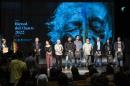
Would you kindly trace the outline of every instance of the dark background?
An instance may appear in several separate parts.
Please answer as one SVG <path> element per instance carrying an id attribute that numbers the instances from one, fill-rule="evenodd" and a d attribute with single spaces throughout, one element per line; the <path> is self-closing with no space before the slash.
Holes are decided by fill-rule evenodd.
<path id="1" fill-rule="evenodd" d="M 23 38 L 27 38 L 25 37 L 29 38 L 29 37 L 33 38 L 34 41 L 35 36 L 36 37 L 39 37 L 41 41 L 42 43 L 43 41 L 43 46 L 45 41 L 45 40 L 50 39 L 47 36 L 48 31 L 49 31 L 46 25 L 45 26 L 45 22 L 47 22 L 50 17 L 51 16 L 52 16 L 55 9 L 59 2 L 40 2 L 42 1 L 38 2 L 34 1 L 30 2 L 24 1 L 2 1 L 1 6 L 1 34 L 6 40 L 7 38 L 7 44 L 10 48 L 15 32 L 15 29 L 14 31 L 15 26 L 14 24 L 15 20 L 22 20 L 28 23 L 29 26 L 33 26 L 35 29 L 32 33 L 31 35 L 29 32 L 29 35 L 25 34 L 25 35 L 21 37 Z M 27 50 L 31 50 L 32 46 L 32 43 L 33 41 L 30 42 L 21 42 L 17 43 L 19 44 L 21 49 L 26 52 Z M 27 47 L 29 48 L 26 48 Z"/>

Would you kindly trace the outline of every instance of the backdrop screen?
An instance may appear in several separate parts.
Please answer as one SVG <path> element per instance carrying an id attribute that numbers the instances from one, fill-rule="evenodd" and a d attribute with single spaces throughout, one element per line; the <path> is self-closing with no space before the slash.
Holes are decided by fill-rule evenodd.
<path id="1" fill-rule="evenodd" d="M 31 45 L 34 41 L 34 37 L 39 37 L 44 47 L 44 44 L 45 40 L 50 40 L 53 44 L 55 43 L 57 39 L 61 39 L 63 43 L 65 41 L 66 37 L 71 36 L 72 36 L 74 39 L 76 35 L 80 35 L 83 42 L 85 42 L 85 38 L 87 37 L 91 39 L 91 43 L 93 44 L 97 37 L 101 38 L 103 43 L 105 43 L 107 39 L 112 38 L 113 38 L 114 34 L 114 3 L 112 2 L 56 2 L 58 3 L 53 2 L 39 3 L 34 3 L 21 5 L 20 2 L 8 3 L 10 2 L 6 2 L 2 4 L 2 8 L 6 10 L 1 12 L 3 17 L 2 20 L 2 36 L 6 38 L 8 40 L 7 41 L 9 48 L 11 44 L 14 37 L 16 39 L 21 49 L 26 52 L 27 51 L 32 49 L 32 45 Z M 14 11 L 12 13 L 11 9 L 12 10 Z"/>

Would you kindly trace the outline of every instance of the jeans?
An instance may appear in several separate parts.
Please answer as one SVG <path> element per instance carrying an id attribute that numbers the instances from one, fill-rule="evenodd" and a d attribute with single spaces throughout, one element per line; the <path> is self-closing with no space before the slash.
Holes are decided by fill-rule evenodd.
<path id="1" fill-rule="evenodd" d="M 49 70 L 51 68 L 53 64 L 52 61 L 52 54 L 50 54 L 46 53 L 46 57 L 47 67 Z"/>
<path id="2" fill-rule="evenodd" d="M 75 51 L 75 66 L 80 66 L 81 64 L 81 50 L 77 51 Z"/>
<path id="3" fill-rule="evenodd" d="M 58 67 L 62 67 L 62 55 L 56 55 L 56 66 Z"/>
<path id="4" fill-rule="evenodd" d="M 91 57 L 91 55 L 84 55 L 84 57 L 86 61 L 86 66 L 88 66 L 92 64 Z"/>
<path id="5" fill-rule="evenodd" d="M 66 57 L 66 68 L 68 66 L 72 66 L 73 64 L 72 60 L 74 56 L 73 52 L 68 52 L 67 56 Z"/>
<path id="6" fill-rule="evenodd" d="M 101 51 L 96 51 L 94 57 L 94 64 L 97 66 L 102 66 L 102 58 Z"/>
<path id="7" fill-rule="evenodd" d="M 114 60 L 116 64 L 116 66 L 118 66 L 122 67 L 123 65 L 123 52 L 115 51 L 115 56 Z"/>

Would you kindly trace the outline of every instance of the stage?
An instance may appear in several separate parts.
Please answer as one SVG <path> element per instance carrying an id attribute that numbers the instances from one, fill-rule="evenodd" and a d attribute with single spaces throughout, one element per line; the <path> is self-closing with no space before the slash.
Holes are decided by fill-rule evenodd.
<path id="1" fill-rule="evenodd" d="M 81 63 L 82 61 L 82 65 L 79 67 L 77 67 L 80 75 L 84 75 L 89 72 L 88 67 L 85 66 L 85 61 L 86 63 L 85 59 L 82 59 Z M 65 69 L 65 63 L 66 63 L 65 59 L 62 59 L 63 69 L 62 67 L 62 72 L 66 74 L 67 76 L 71 78 L 72 77 L 72 73 L 70 68 Z M 105 71 L 106 65 L 104 65 L 100 67 L 94 67 L 97 69 L 98 73 L 101 73 Z M 44 58 L 40 58 L 39 60 L 39 64 L 42 65 L 46 65 L 46 59 Z M 53 64 L 55 64 L 55 58 L 53 58 Z M 104 61 L 105 63 L 105 60 Z M 73 60 L 73 62 L 74 62 L 74 61 Z"/>
<path id="2" fill-rule="evenodd" d="M 78 68 L 80 76 L 81 75 L 86 75 L 84 74 L 89 72 L 89 70 L 87 68 L 83 67 L 82 68 Z M 71 78 L 72 76 L 72 74 L 71 69 L 64 69 L 61 71 L 67 75 L 67 76 Z"/>

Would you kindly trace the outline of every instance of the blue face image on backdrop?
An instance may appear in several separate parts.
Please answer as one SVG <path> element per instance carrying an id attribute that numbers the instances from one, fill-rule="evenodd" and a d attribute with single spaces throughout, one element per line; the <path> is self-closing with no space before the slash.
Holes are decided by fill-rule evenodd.
<path id="1" fill-rule="evenodd" d="M 82 37 L 84 43 L 87 37 L 91 39 L 91 43 L 93 44 L 97 37 L 100 37 L 102 42 L 104 43 L 108 39 L 113 37 L 113 30 L 112 9 L 108 4 L 109 3 L 95 2 L 64 2 L 59 4 L 54 12 L 54 13 L 53 17 L 50 17 L 50 21 L 46 23 L 48 24 L 47 25 L 50 30 L 50 33 L 49 31 L 48 35 L 53 43 L 55 43 L 57 39 L 63 39 L 63 37 L 68 36 L 76 37 L 74 36 L 79 35 Z"/>

